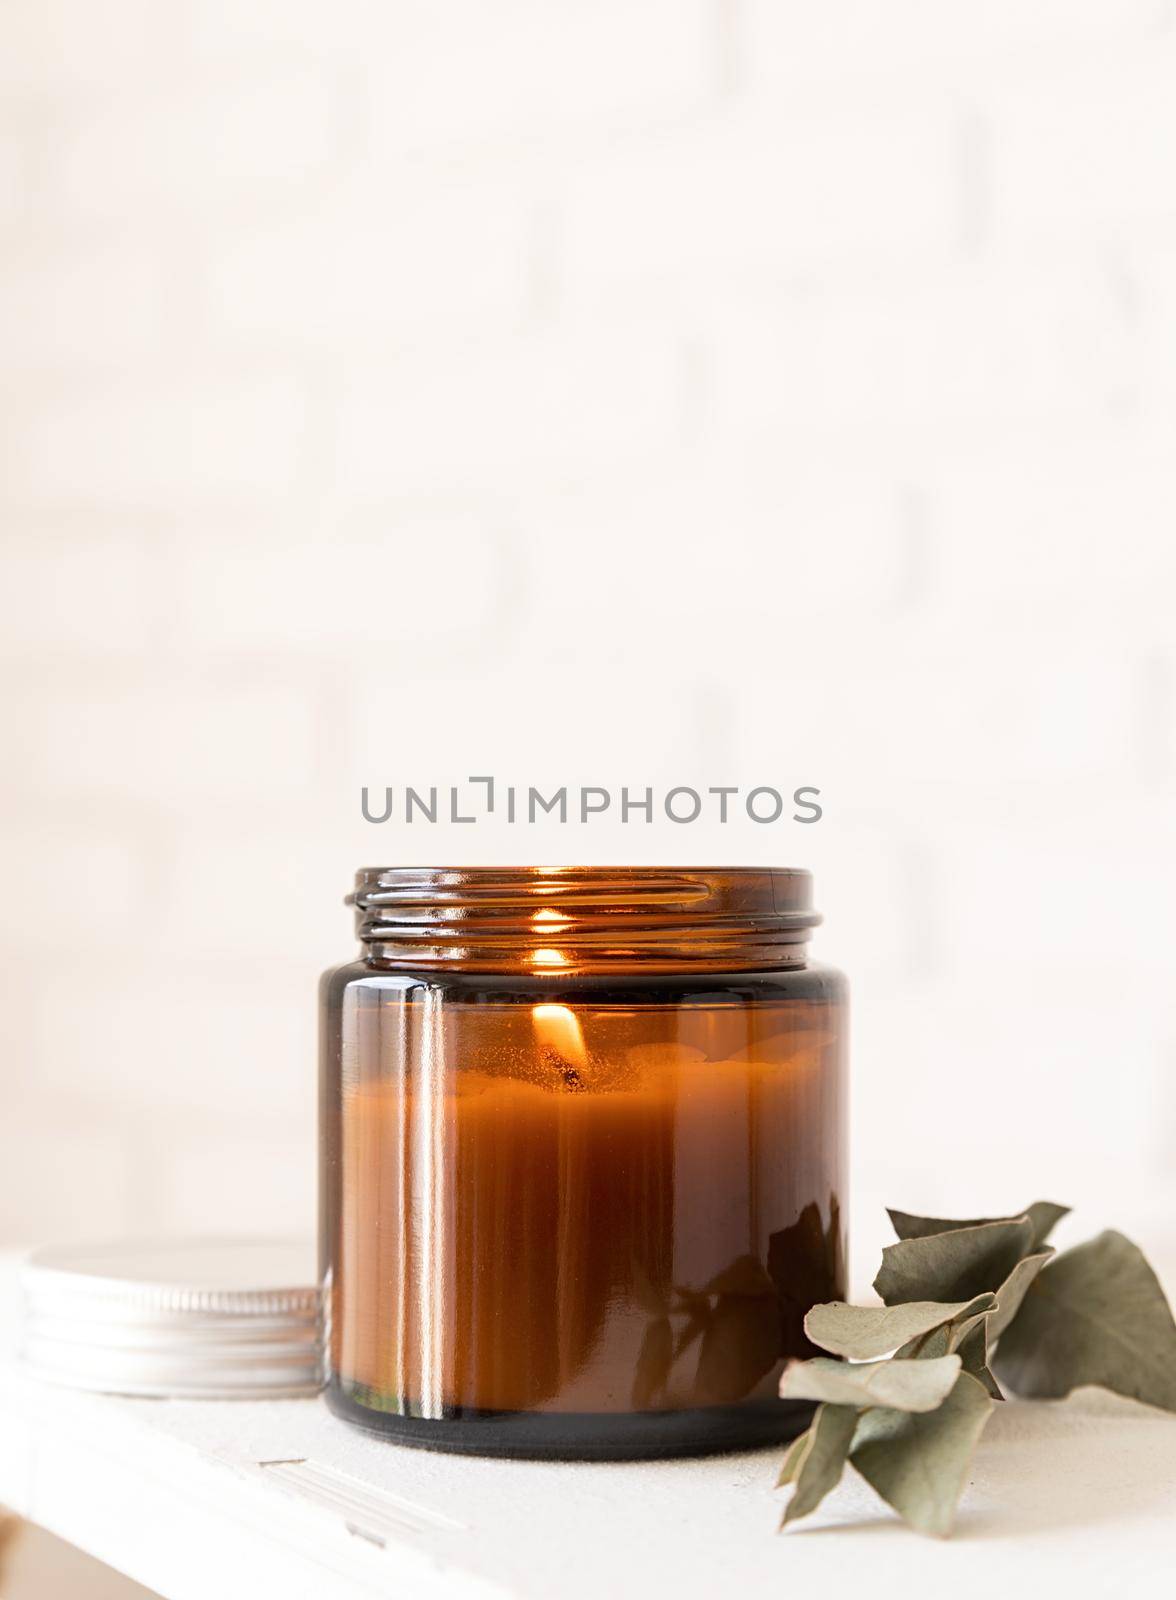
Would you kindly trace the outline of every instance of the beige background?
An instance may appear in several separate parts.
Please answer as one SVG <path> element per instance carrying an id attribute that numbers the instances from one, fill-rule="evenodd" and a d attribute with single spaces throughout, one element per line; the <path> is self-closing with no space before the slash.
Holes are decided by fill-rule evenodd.
<path id="1" fill-rule="evenodd" d="M 151 1230 L 310 1228 L 313 1212 L 314 979 L 353 948 L 341 896 L 360 861 L 444 858 L 785 861 L 814 866 L 827 922 L 818 947 L 854 978 L 856 1236 L 867 1257 L 879 1195 L 912 1208 L 1010 1209 L 1040 1190 L 1084 1204 L 1083 1227 L 1163 1212 L 1176 1164 L 1176 1040 L 1172 996 L 1176 539 L 1176 23 L 1162 0 L 827 0 L 515 0 L 396 3 L 194 0 L 7 0 L 0 14 L 0 299 L 4 659 L 0 1241 Z M 819 785 L 828 811 L 818 827 L 373 828 L 359 818 L 358 786 L 444 783 L 487 770 L 521 783 Z"/>

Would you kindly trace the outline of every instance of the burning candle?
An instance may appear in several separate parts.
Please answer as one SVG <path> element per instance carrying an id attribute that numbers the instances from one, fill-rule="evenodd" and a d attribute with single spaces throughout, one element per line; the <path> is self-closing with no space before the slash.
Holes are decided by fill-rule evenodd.
<path id="1" fill-rule="evenodd" d="M 842 984 L 835 974 L 797 962 L 801 940 L 780 941 L 774 968 L 723 968 L 711 943 L 702 969 L 669 970 L 665 947 L 692 954 L 691 929 L 716 930 L 688 894 L 690 921 L 666 928 L 667 910 L 643 916 L 661 925 L 663 949 L 652 971 L 631 953 L 632 925 L 600 929 L 601 901 L 572 910 L 565 894 L 557 943 L 515 948 L 523 972 L 456 970 L 414 972 L 399 952 L 389 968 L 369 961 L 327 977 L 324 1041 L 324 1259 L 331 1290 L 331 1403 L 347 1417 L 411 1442 L 512 1453 L 625 1454 L 722 1447 L 785 1435 L 798 1419 L 774 1394 L 782 1361 L 810 1351 L 802 1326 L 809 1305 L 844 1294 Z M 502 874 L 462 874 L 466 902 L 485 877 L 499 887 L 492 932 L 501 941 L 522 918 L 502 909 Z M 649 869 L 611 888 L 641 903 L 641 888 L 677 874 Z M 626 949 L 624 970 L 610 970 L 599 938 L 600 933 Z M 595 875 L 582 868 L 573 884 L 584 897 Z M 731 956 L 751 960 L 746 929 Z M 537 952 L 562 956 L 567 965 L 531 960 Z M 460 949 L 477 948 L 465 924 Z"/>

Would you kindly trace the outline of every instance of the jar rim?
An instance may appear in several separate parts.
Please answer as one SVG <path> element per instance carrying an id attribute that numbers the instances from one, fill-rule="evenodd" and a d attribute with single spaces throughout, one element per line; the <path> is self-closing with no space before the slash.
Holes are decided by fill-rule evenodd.
<path id="1" fill-rule="evenodd" d="M 812 875 L 807 869 L 746 866 L 582 866 L 368 867 L 359 869 L 347 903 L 355 906 L 358 937 L 381 964 L 484 971 L 569 973 L 624 969 L 668 971 L 705 968 L 751 971 L 804 964 L 807 933 L 822 920 L 812 906 Z"/>

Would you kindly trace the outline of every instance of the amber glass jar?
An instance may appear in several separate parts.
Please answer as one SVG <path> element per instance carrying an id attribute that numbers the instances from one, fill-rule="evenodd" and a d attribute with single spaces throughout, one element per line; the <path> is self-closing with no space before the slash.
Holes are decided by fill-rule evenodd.
<path id="1" fill-rule="evenodd" d="M 802 1330 L 809 1306 L 845 1295 L 845 979 L 807 960 L 806 939 L 815 922 L 809 873 L 789 870 L 663 868 L 362 869 L 352 896 L 364 956 L 322 980 L 321 1248 L 330 1319 L 328 1402 L 339 1415 L 405 1444 L 490 1454 L 577 1457 L 650 1456 L 744 1447 L 791 1436 L 811 1410 L 776 1397 L 783 1360 L 814 1353 Z"/>

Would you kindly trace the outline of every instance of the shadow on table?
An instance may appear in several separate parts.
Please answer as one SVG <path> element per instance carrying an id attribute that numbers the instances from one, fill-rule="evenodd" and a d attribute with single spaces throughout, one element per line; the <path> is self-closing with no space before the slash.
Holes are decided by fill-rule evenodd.
<path id="1" fill-rule="evenodd" d="M 995 1408 L 975 1457 L 953 1534 L 958 1542 L 1040 1536 L 1097 1523 L 1127 1522 L 1170 1509 L 1176 1501 L 1176 1417 L 1091 1388 L 1060 1402 L 1009 1401 Z M 800 1523 L 788 1533 L 791 1538 L 876 1534 L 887 1526 L 897 1535 L 911 1537 L 901 1521 L 854 1472 L 848 1471 L 839 1490 L 825 1502 L 813 1523 Z"/>
<path id="2" fill-rule="evenodd" d="M 972 1480 L 984 1503 L 977 1506 L 975 1494 L 966 1495 L 957 1523 L 957 1535 L 971 1539 L 994 1539 L 1062 1531 L 1077 1525 L 1135 1519 L 1161 1508 L 1170 1509 L 1176 1497 L 1176 1416 L 1089 1388 L 1062 1402 L 1007 1402 L 994 1410 L 976 1455 Z"/>

